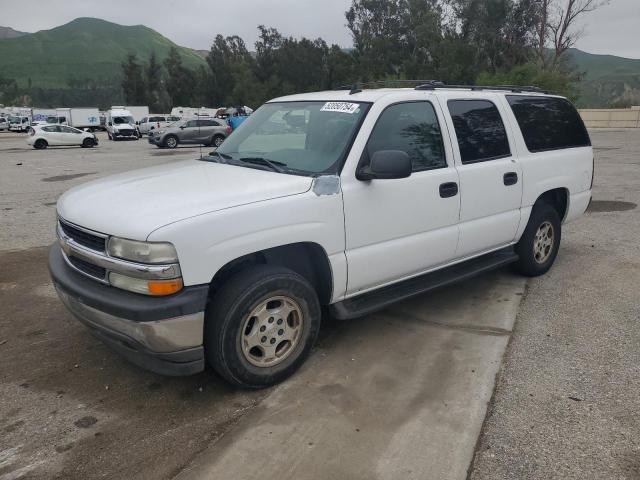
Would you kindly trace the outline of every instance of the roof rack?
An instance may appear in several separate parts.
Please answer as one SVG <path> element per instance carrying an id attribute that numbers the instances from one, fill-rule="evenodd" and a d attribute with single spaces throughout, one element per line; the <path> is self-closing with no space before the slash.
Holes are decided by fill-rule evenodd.
<path id="1" fill-rule="evenodd" d="M 536 86 L 505 85 L 488 86 L 474 85 L 449 85 L 439 82 L 439 84 L 427 83 L 415 87 L 416 90 L 454 89 L 465 89 L 473 91 L 489 90 L 500 91 L 507 91 L 515 93 L 520 93 L 524 92 L 549 94 L 549 91 L 543 90 Z"/>
<path id="2" fill-rule="evenodd" d="M 536 86 L 531 85 L 527 86 L 517 85 L 496 85 L 492 86 L 470 85 L 458 85 L 454 84 L 450 85 L 438 80 L 414 80 L 404 79 L 388 80 L 380 80 L 356 83 L 349 85 L 339 86 L 334 90 L 349 90 L 351 95 L 362 92 L 363 88 L 370 88 L 393 87 L 394 85 L 409 86 L 415 85 L 415 90 L 455 89 L 464 89 L 474 91 L 488 90 L 501 91 L 507 91 L 515 93 L 522 93 L 524 92 L 550 94 L 550 91 L 543 90 Z"/>
<path id="3" fill-rule="evenodd" d="M 360 93 L 363 88 L 378 88 L 387 87 L 391 88 L 395 85 L 408 86 L 432 85 L 436 86 L 440 85 L 444 85 L 444 83 L 437 80 L 414 80 L 402 79 L 392 80 L 388 79 L 386 80 L 378 80 L 366 82 L 361 82 L 348 85 L 339 86 L 334 90 L 350 90 L 350 94 Z"/>

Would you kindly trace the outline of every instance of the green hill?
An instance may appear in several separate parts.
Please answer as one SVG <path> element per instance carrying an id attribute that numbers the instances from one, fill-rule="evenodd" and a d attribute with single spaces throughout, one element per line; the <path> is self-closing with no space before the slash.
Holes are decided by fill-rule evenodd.
<path id="1" fill-rule="evenodd" d="M 78 18 L 67 24 L 49 30 L 45 30 L 17 38 L 7 38 L 0 40 L 0 70 L 2 77 L 15 79 L 20 87 L 28 86 L 30 81 L 32 87 L 53 88 L 64 88 L 91 82 L 101 84 L 116 83 L 120 76 L 120 65 L 128 53 L 136 53 L 139 59 L 146 61 L 151 52 L 155 51 L 160 61 L 164 60 L 172 46 L 177 47 L 186 66 L 192 68 L 205 64 L 203 58 L 190 49 L 178 46 L 157 32 L 145 26 L 124 26 L 93 18 Z"/>
<path id="2" fill-rule="evenodd" d="M 579 86 L 580 94 L 578 101 L 579 106 L 593 108 L 615 106 L 624 107 L 632 105 L 640 105 L 640 60 L 624 58 L 610 55 L 601 55 L 588 53 L 577 49 L 571 49 L 569 54 L 573 63 L 578 71 L 585 74 Z"/>

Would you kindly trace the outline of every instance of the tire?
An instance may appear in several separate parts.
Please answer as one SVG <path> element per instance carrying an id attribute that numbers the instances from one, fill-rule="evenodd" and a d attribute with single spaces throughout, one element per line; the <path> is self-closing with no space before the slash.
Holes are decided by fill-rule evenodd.
<path id="1" fill-rule="evenodd" d="M 163 143 L 165 147 L 173 149 L 173 148 L 177 148 L 179 142 L 178 138 L 174 135 L 170 135 L 165 138 Z"/>
<path id="2" fill-rule="evenodd" d="M 37 149 L 46 149 L 48 146 L 48 142 L 43 139 L 38 139 L 34 144 L 34 148 Z"/>
<path id="3" fill-rule="evenodd" d="M 217 148 L 221 146 L 225 139 L 225 137 L 221 135 L 215 135 L 212 140 L 211 145 L 212 146 Z"/>
<path id="4" fill-rule="evenodd" d="M 544 274 L 550 269 L 554 262 L 559 249 L 561 238 L 561 222 L 557 212 L 553 207 L 545 203 L 536 203 L 533 208 L 528 224 L 520 240 L 516 245 L 515 250 L 520 259 L 514 264 L 515 270 L 526 276 L 532 277 Z"/>
<path id="5" fill-rule="evenodd" d="M 316 292 L 307 280 L 291 270 L 278 266 L 259 265 L 240 272 L 227 281 L 217 293 L 206 313 L 205 332 L 205 354 L 210 365 L 223 377 L 232 384 L 246 388 L 263 388 L 279 383 L 294 373 L 308 356 L 317 338 L 321 321 L 321 308 Z M 262 307 L 266 307 L 260 317 L 250 315 Z M 288 313 L 278 318 L 278 309 L 285 309 Z"/>
<path id="6" fill-rule="evenodd" d="M 87 138 L 83 140 L 82 145 L 83 148 L 91 148 L 95 146 L 95 142 L 94 140 L 90 138 Z"/>

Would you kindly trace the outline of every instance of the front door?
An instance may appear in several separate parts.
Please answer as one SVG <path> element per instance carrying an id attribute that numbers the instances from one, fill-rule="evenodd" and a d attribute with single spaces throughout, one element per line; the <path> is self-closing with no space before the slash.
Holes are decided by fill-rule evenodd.
<path id="1" fill-rule="evenodd" d="M 461 207 L 460 214 L 460 239 L 456 256 L 462 258 L 505 246 L 513 242 L 519 225 L 522 194 L 522 174 L 521 167 L 513 154 L 514 149 L 513 142 L 509 138 L 500 110 L 503 106 L 497 96 L 480 99 L 476 97 L 461 97 L 451 94 L 443 108 L 449 111 L 450 129 L 453 133 L 456 162 L 460 180 Z"/>
<path id="2" fill-rule="evenodd" d="M 397 281 L 403 278 L 418 274 L 454 259 L 458 237 L 458 225 L 460 197 L 457 192 L 458 178 L 446 132 L 442 127 L 442 113 L 439 107 L 426 100 L 390 104 L 381 112 L 362 153 L 360 165 L 366 165 L 374 152 L 381 150 L 400 150 L 407 153 L 412 160 L 413 172 L 409 178 L 362 181 L 344 175 L 343 188 L 348 276 L 347 296 Z"/>

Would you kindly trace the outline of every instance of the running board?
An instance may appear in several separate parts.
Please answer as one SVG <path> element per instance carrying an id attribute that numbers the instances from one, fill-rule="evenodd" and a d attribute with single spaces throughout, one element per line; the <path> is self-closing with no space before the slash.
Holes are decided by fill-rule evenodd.
<path id="1" fill-rule="evenodd" d="M 330 310 L 333 316 L 338 319 L 350 319 L 366 315 L 386 307 L 394 303 L 432 290 L 443 286 L 462 281 L 517 261 L 518 257 L 511 246 L 452 266 L 416 277 L 369 292 L 331 305 Z"/>

